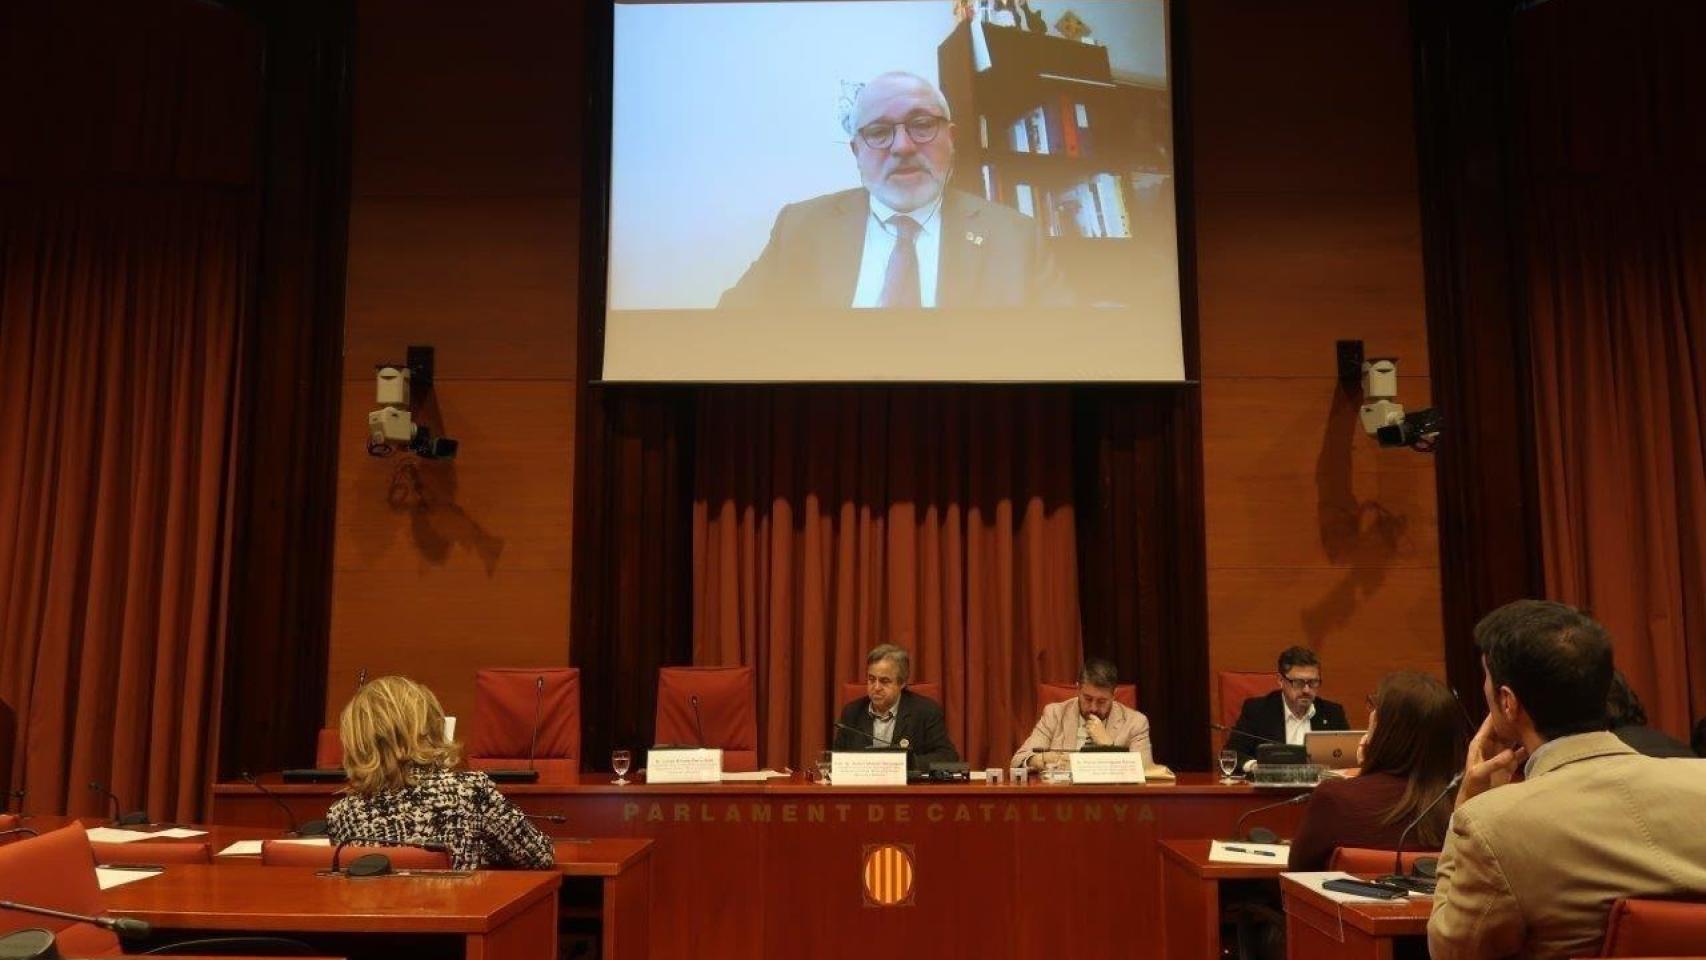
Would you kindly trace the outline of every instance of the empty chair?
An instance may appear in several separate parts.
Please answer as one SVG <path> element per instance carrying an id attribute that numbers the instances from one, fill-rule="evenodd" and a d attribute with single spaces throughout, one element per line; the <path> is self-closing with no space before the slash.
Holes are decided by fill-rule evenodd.
<path id="1" fill-rule="evenodd" d="M 1276 688 L 1276 674 L 1272 672 L 1244 672 L 1222 671 L 1217 675 L 1220 698 L 1219 722 L 1229 727 L 1237 721 L 1243 704 L 1248 699 L 1267 695 Z"/>
<path id="2" fill-rule="evenodd" d="M 907 684 L 906 689 L 917 695 L 930 699 L 940 706 L 945 706 L 940 684 L 933 682 L 917 682 Z M 843 683 L 841 706 L 867 696 L 867 687 L 865 681 Z"/>
<path id="3" fill-rule="evenodd" d="M 1697 955 L 1706 941 L 1706 902 L 1630 898 L 1617 900 L 1611 910 L 1601 954 L 1605 957 L 1648 957 Z"/>
<path id="4" fill-rule="evenodd" d="M 209 841 L 189 842 L 153 840 L 130 843 L 90 842 L 95 864 L 117 866 L 159 864 L 212 864 L 211 847 Z"/>
<path id="5" fill-rule="evenodd" d="M 85 915 L 102 913 L 103 901 L 95 873 L 93 852 L 84 828 L 78 823 L 42 835 L 0 847 L 0 898 Z M 42 928 L 54 933 L 60 954 L 70 957 L 117 955 L 121 952 L 117 938 L 112 933 L 89 924 L 0 910 L 0 935 L 31 928 Z"/>
<path id="6" fill-rule="evenodd" d="M 352 844 L 343 848 L 339 867 L 345 867 L 356 858 L 369 854 L 382 854 L 389 858 L 395 869 L 447 869 L 451 865 L 448 853 L 407 846 L 377 846 Z M 320 869 L 330 869 L 336 849 L 335 845 L 309 845 L 276 840 L 265 840 L 262 844 L 261 863 L 266 866 L 314 867 Z"/>
<path id="7" fill-rule="evenodd" d="M 1076 683 L 1065 683 L 1043 682 L 1037 685 L 1037 705 L 1039 712 L 1043 706 L 1076 697 L 1078 693 Z M 1118 684 L 1113 691 L 1115 701 L 1133 710 L 1137 710 L 1137 692 L 1134 684 Z"/>
<path id="8" fill-rule="evenodd" d="M 723 770 L 733 772 L 757 770 L 757 725 L 753 669 L 748 666 L 732 667 L 666 667 L 659 670 L 658 690 L 654 741 L 659 744 L 699 745 L 723 749 Z M 698 722 L 691 702 L 695 695 L 698 699 Z"/>
<path id="9" fill-rule="evenodd" d="M 1394 862 L 1394 851 L 1352 847 L 1342 847 L 1335 849 L 1327 869 L 1362 875 L 1383 875 L 1392 873 Z M 1439 851 L 1407 851 L 1402 854 L 1401 866 L 1407 874 L 1413 871 L 1416 861 L 1424 858 L 1437 860 Z"/>
<path id="10" fill-rule="evenodd" d="M 469 767 L 478 770 L 511 769 L 537 769 L 540 782 L 572 783 L 577 779 L 581 753 L 580 693 L 578 668 L 488 668 L 477 671 L 474 722 L 467 754 Z"/>

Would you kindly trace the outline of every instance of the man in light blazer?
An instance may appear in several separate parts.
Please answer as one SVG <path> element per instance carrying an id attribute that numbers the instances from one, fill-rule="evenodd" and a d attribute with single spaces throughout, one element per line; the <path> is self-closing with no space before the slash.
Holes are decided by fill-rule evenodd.
<path id="1" fill-rule="evenodd" d="M 948 185 L 954 170 L 954 128 L 945 98 L 929 81 L 910 73 L 892 72 L 876 76 L 860 90 L 849 118 L 849 145 L 863 186 L 787 205 L 778 214 L 767 245 L 735 285 L 723 293 L 718 308 L 761 311 L 804 308 L 975 308 L 1069 305 L 1072 300 L 1034 218 Z"/>
<path id="2" fill-rule="evenodd" d="M 1462 786 L 1437 871 L 1438 885 L 1428 929 L 1430 953 L 1435 960 L 1521 956 L 1541 960 L 1598 955 L 1612 903 L 1624 897 L 1694 898 L 1706 896 L 1706 761 L 1643 757 L 1605 728 L 1604 705 L 1613 667 L 1610 637 L 1601 625 L 1570 606 L 1525 599 L 1497 609 L 1476 625 L 1475 636 L 1482 658 L 1489 715 L 1469 747 Z"/>
<path id="3" fill-rule="evenodd" d="M 1154 767 L 1149 725 L 1145 714 L 1116 702 L 1117 669 L 1106 660 L 1092 659 L 1086 661 L 1080 673 L 1077 697 L 1047 705 L 1029 737 L 1012 758 L 1011 767 L 1025 766 L 1040 770 L 1055 753 L 1080 750 L 1088 744 L 1122 747 L 1141 754 L 1145 770 Z"/>

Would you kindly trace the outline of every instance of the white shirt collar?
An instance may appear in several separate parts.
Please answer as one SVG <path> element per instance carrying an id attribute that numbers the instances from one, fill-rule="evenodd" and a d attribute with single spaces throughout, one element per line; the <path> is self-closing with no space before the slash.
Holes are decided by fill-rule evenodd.
<path id="1" fill-rule="evenodd" d="M 939 193 L 932 202 L 905 214 L 920 224 L 920 234 L 934 236 L 940 231 L 940 219 L 938 215 L 943 201 L 943 194 Z M 896 232 L 888 220 L 900 213 L 885 204 L 872 192 L 867 191 L 871 212 L 884 229 L 892 235 Z"/>

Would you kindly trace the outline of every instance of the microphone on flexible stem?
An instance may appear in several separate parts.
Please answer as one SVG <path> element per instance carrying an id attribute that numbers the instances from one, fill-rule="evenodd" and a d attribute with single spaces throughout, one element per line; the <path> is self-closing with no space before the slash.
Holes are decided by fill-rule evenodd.
<path id="1" fill-rule="evenodd" d="M 1302 804 L 1308 801 L 1313 794 L 1301 793 L 1285 800 L 1251 809 L 1240 816 L 1236 822 L 1234 831 L 1235 837 L 1243 839 L 1249 842 L 1270 844 L 1279 842 L 1279 836 L 1273 831 L 1264 827 L 1252 828 L 1247 835 L 1243 833 L 1243 826 L 1248 819 L 1256 814 L 1283 807 Z"/>
<path id="2" fill-rule="evenodd" d="M 696 694 L 690 696 L 689 701 L 693 712 L 698 743 L 698 746 L 702 748 L 706 745 L 702 722 L 702 717 L 700 711 L 699 698 Z"/>
<path id="3" fill-rule="evenodd" d="M 1402 868 L 1402 854 L 1405 843 L 1409 835 L 1445 797 L 1458 789 L 1464 777 L 1464 771 L 1459 771 L 1446 786 L 1402 831 L 1394 855 L 1393 874 L 1381 877 L 1375 882 L 1423 893 L 1433 893 L 1437 882 L 1428 872 L 1423 870 L 1421 858 L 1417 863 L 1417 877 L 1406 876 Z"/>
<path id="4" fill-rule="evenodd" d="M 347 838 L 334 847 L 330 873 L 344 872 L 353 877 L 366 877 L 379 876 L 392 873 L 390 858 L 380 853 L 365 854 L 353 860 L 346 871 L 340 871 L 341 855 L 345 847 L 352 845 L 394 846 L 413 847 L 433 852 L 450 853 L 448 846 L 440 842 L 424 841 L 420 842 L 392 840 L 382 838 L 357 836 Z"/>
<path id="5" fill-rule="evenodd" d="M 892 747 L 897 746 L 891 741 L 877 736 L 871 733 L 835 720 L 834 725 L 838 729 L 847 731 L 868 739 L 874 743 L 886 747 Z"/>
<path id="6" fill-rule="evenodd" d="M 1247 738 L 1264 743 L 1285 745 L 1283 741 L 1266 737 L 1237 728 L 1217 723 L 1209 723 L 1210 728 L 1216 731 Z"/>
<path id="7" fill-rule="evenodd" d="M 299 837 L 311 837 L 324 836 L 329 828 L 325 819 L 315 819 L 301 822 L 297 821 L 291 809 L 281 797 L 271 791 L 249 772 L 245 771 L 240 774 L 240 778 L 256 789 L 274 803 L 284 812 L 289 824 L 289 835 Z"/>
<path id="8" fill-rule="evenodd" d="M 545 678 L 541 675 L 536 677 L 536 692 L 535 715 L 533 722 L 528 759 L 528 771 L 535 771 L 535 758 L 542 716 L 542 703 L 545 684 Z"/>
<path id="9" fill-rule="evenodd" d="M 564 824 L 567 820 L 566 816 L 557 814 L 529 814 L 523 813 L 527 819 L 547 822 L 553 824 Z"/>
<path id="10" fill-rule="evenodd" d="M 146 921 L 134 918 L 79 914 L 7 900 L 0 900 L 0 909 L 89 924 L 111 931 L 120 937 L 128 939 L 146 937 L 151 933 L 151 925 Z"/>
<path id="11" fill-rule="evenodd" d="M 151 821 L 147 811 L 136 811 L 120 814 L 121 805 L 118 797 L 103 784 L 97 781 L 89 781 L 88 788 L 92 791 L 104 794 L 109 799 L 113 813 L 113 825 L 119 827 L 145 825 Z"/>

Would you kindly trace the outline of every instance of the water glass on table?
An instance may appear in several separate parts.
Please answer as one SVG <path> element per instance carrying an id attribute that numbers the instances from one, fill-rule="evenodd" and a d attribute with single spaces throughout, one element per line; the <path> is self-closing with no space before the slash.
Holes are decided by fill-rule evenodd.
<path id="1" fill-rule="evenodd" d="M 612 751 L 612 768 L 618 778 L 611 782 L 617 785 L 625 785 L 631 782 L 625 779 L 625 775 L 630 768 L 631 760 L 631 751 L 623 749 Z"/>
<path id="2" fill-rule="evenodd" d="M 1238 754 L 1233 750 L 1228 749 L 1220 751 L 1218 758 L 1218 764 L 1222 774 L 1221 783 L 1226 784 L 1239 782 L 1233 775 L 1238 763 Z"/>

